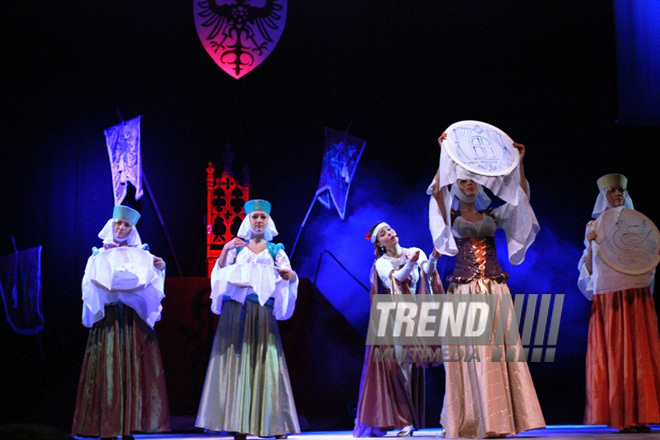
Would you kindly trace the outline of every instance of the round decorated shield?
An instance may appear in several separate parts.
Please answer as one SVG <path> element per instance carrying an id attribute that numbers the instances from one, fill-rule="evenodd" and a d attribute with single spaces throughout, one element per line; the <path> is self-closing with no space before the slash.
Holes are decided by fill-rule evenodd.
<path id="1" fill-rule="evenodd" d="M 446 129 L 447 137 L 442 143 L 442 147 L 456 163 L 471 172 L 487 176 L 497 176 L 508 175 L 515 169 L 519 162 L 519 153 L 513 146 L 513 141 L 508 135 L 498 128 L 487 123 L 470 120 L 465 120 L 453 124 Z"/>
<path id="2" fill-rule="evenodd" d="M 596 221 L 594 227 L 601 231 L 596 238 L 599 245 L 598 254 L 605 263 L 617 271 L 625 274 L 636 275 L 645 273 L 655 268 L 660 260 L 660 235 L 657 228 L 653 222 L 643 214 L 633 209 L 623 208 L 619 209 L 607 209 Z"/>

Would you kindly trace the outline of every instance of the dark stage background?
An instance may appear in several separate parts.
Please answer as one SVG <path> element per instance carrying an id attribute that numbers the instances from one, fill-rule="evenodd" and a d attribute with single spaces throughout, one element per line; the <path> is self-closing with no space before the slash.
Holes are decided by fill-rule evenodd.
<path id="1" fill-rule="evenodd" d="M 507 268 L 513 293 L 567 295 L 554 364 L 530 364 L 547 423 L 581 423 L 583 410 L 584 362 L 589 305 L 575 287 L 584 231 L 597 194 L 596 179 L 607 172 L 622 172 L 630 178 L 629 189 L 636 207 L 657 222 L 657 128 L 616 124 L 618 114 L 614 16 L 611 2 L 599 0 L 536 2 L 532 1 L 340 0 L 289 1 L 286 27 L 276 49 L 264 63 L 238 82 L 220 70 L 204 51 L 194 28 L 191 1 L 24 1 L 5 4 L 0 22 L 3 33 L 1 71 L 0 255 L 12 252 L 11 235 L 20 249 L 43 245 L 43 309 L 46 325 L 40 336 L 43 360 L 35 337 L 19 336 L 0 318 L 0 367 L 2 396 L 0 423 L 36 421 L 69 428 L 87 332 L 80 322 L 80 282 L 88 255 L 112 209 L 111 179 L 103 130 L 124 120 L 141 114 L 143 166 L 186 277 L 205 276 L 205 170 L 208 160 L 219 166 L 225 143 L 232 144 L 238 170 L 246 161 L 251 169 L 251 197 L 270 199 L 281 240 L 289 251 L 317 187 L 322 158 L 325 126 L 343 130 L 368 141 L 354 179 L 344 222 L 334 212 L 315 207 L 295 253 L 294 267 L 302 277 L 314 278 L 320 252 L 329 250 L 366 285 L 373 255 L 363 236 L 373 223 L 385 219 L 399 231 L 403 245 L 431 250 L 426 189 L 436 171 L 439 154 L 436 138 L 453 122 L 470 118 L 494 124 L 528 147 L 524 165 L 532 188 L 532 204 L 543 228 L 523 265 Z M 338 265 L 324 258 L 316 286 L 360 336 L 367 319 L 367 295 Z M 149 200 L 143 197 L 138 230 L 153 252 L 168 260 L 168 277 L 177 276 L 173 261 Z M 323 357 L 296 356 L 330 376 L 338 364 L 360 365 L 362 353 L 338 359 L 335 353 L 350 353 L 336 337 Z M 429 426 L 437 426 L 443 388 L 442 368 L 429 372 Z M 350 417 L 342 414 L 311 427 L 350 429 Z M 165 307 L 162 326 L 185 312 Z M 437 267 L 445 274 L 451 269 L 451 258 L 443 258 Z M 298 394 L 311 393 L 313 383 L 297 389 Z M 316 404 L 336 398 L 320 395 Z"/>

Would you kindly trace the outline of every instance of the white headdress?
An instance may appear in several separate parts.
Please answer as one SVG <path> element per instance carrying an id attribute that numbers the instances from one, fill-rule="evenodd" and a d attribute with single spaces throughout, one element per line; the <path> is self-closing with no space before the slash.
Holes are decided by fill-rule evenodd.
<path id="1" fill-rule="evenodd" d="M 390 227 L 388 226 L 390 225 L 385 222 L 381 222 L 375 226 L 373 230 L 369 236 L 369 240 L 374 244 L 378 236 L 379 231 L 384 227 Z"/>
<path id="2" fill-rule="evenodd" d="M 607 192 L 609 188 L 617 185 L 623 187 L 624 206 L 630 209 L 634 209 L 632 200 L 626 188 L 628 179 L 624 175 L 616 173 L 610 173 L 612 174 L 607 174 L 601 177 L 597 180 L 599 191 L 592 213 L 592 218 L 598 218 L 603 212 L 612 207 L 607 198 Z"/>
<path id="3" fill-rule="evenodd" d="M 246 216 L 240 226 L 237 236 L 245 240 L 249 240 L 254 235 L 261 235 L 252 229 L 249 218 L 251 213 L 255 211 L 264 211 L 268 216 L 268 220 L 263 234 L 266 241 L 271 241 L 278 233 L 273 220 L 271 216 L 270 217 L 271 206 L 268 201 L 260 199 L 254 199 L 247 202 L 244 206 Z"/>
<path id="4" fill-rule="evenodd" d="M 103 240 L 103 244 L 117 242 L 121 243 L 125 242 L 128 246 L 138 246 L 142 244 L 142 242 L 136 227 L 134 224 L 129 234 L 125 239 L 121 240 L 114 236 L 113 227 L 115 219 L 109 219 L 101 231 L 99 232 L 98 237 Z"/>

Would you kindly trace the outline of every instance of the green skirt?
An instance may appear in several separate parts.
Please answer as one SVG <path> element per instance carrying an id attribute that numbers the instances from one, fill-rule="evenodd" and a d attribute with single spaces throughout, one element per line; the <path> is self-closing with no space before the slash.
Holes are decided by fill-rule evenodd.
<path id="1" fill-rule="evenodd" d="M 211 430 L 267 436 L 300 432 L 299 424 L 277 322 L 273 314 L 272 306 L 246 300 L 244 305 L 232 300 L 225 300 L 219 320 L 202 393 L 196 426 Z"/>

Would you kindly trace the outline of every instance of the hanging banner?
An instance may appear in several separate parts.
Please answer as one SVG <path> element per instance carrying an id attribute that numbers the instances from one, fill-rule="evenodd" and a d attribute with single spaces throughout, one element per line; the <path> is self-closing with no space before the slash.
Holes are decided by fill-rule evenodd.
<path id="1" fill-rule="evenodd" d="M 209 55 L 225 72 L 236 79 L 241 78 L 262 63 L 272 52 L 280 39 L 285 25 L 288 0 L 193 0 L 194 19 L 198 35 L 202 44 Z"/>
<path id="2" fill-rule="evenodd" d="M 120 205 L 126 196 L 127 188 L 127 183 L 130 182 L 136 188 L 135 197 L 136 201 L 143 196 L 142 177 L 142 168 L 140 146 L 140 123 L 141 115 L 128 121 L 124 121 L 120 124 L 109 128 L 104 131 L 110 162 L 112 172 L 113 190 L 115 205 Z"/>
<path id="3" fill-rule="evenodd" d="M 0 256 L 0 290 L 7 320 L 12 329 L 19 334 L 30 335 L 38 333 L 44 327 L 44 320 L 41 310 L 41 294 L 42 290 L 41 281 L 41 254 L 42 246 L 15 252 L 11 254 Z"/>
<path id="4" fill-rule="evenodd" d="M 331 198 L 342 220 L 344 219 L 348 194 L 352 179 L 367 142 L 354 136 L 349 136 L 347 132 L 341 132 L 325 127 L 325 148 L 320 180 L 316 195 L 318 199 L 326 208 L 330 209 Z"/>

